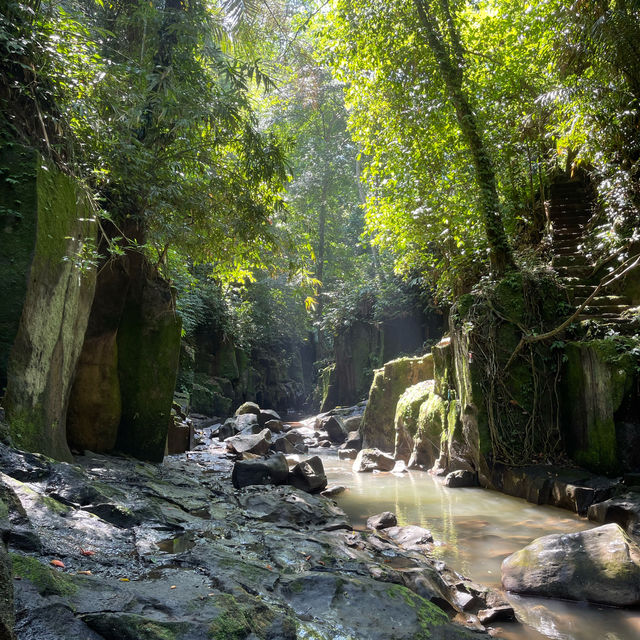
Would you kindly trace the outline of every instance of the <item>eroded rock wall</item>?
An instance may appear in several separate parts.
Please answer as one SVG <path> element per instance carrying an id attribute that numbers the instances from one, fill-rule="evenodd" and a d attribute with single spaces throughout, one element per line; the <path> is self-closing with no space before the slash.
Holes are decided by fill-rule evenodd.
<path id="1" fill-rule="evenodd" d="M 66 438 L 66 415 L 70 389 L 81 349 L 95 287 L 95 270 L 89 261 L 87 249 L 94 244 L 96 231 L 92 208 L 88 197 L 72 178 L 62 173 L 30 149 L 14 145 L 9 151 L 3 151 L 3 167 L 5 208 L 1 214 L 3 239 L 0 249 L 4 262 L 11 262 L 10 276 L 3 286 L 10 301 L 5 317 L 7 336 L 14 334 L 6 369 L 7 386 L 5 398 L 6 415 L 14 445 L 27 450 L 39 452 L 61 460 L 71 460 Z M 18 273 L 26 267 L 26 286 Z M 15 321 L 22 297 L 23 301 L 17 326 Z M 8 341 L 1 347 L 6 355 Z"/>

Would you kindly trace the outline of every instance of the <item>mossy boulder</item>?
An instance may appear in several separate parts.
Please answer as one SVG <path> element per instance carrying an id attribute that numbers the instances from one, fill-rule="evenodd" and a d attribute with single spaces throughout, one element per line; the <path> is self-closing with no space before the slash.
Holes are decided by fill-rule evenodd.
<path id="1" fill-rule="evenodd" d="M 73 178 L 62 173 L 29 148 L 13 146 L 1 156 L 4 208 L 0 213 L 3 238 L 0 244 L 0 255 L 4 264 L 10 263 L 9 274 L 0 291 L 3 301 L 10 300 L 7 310 L 0 315 L 4 339 L 13 342 L 7 364 L 6 416 L 14 443 L 22 449 L 42 453 L 61 460 L 72 460 L 66 439 L 66 412 L 72 382 L 81 350 L 95 288 L 95 271 L 89 259 L 96 234 L 93 210 L 88 196 Z M 0 369 L 6 355 L 7 341 L 0 348 Z M 19 324 L 14 321 L 22 300 Z"/>
<path id="2" fill-rule="evenodd" d="M 609 524 L 591 530 L 568 534 L 555 534 L 536 539 L 526 547 L 506 558 L 502 565 L 502 585 L 507 590 L 530 595 L 594 602 L 607 605 L 634 607 L 640 605 L 640 549 L 617 524 Z"/>
<path id="3" fill-rule="evenodd" d="M 433 358 L 431 354 L 427 354 L 421 357 L 408 357 L 396 359 L 386 363 L 382 369 L 376 370 L 370 392 L 361 427 L 363 438 L 363 447 L 375 447 L 388 451 L 393 450 L 395 445 L 395 419 L 397 402 L 404 391 L 409 387 L 421 381 L 433 379 Z"/>
<path id="4" fill-rule="evenodd" d="M 600 473 L 613 474 L 640 468 L 640 396 L 637 390 L 640 377 L 640 345 L 630 340 L 621 338 L 611 338 L 600 340 L 568 343 L 565 348 L 565 360 L 562 372 L 562 431 L 567 452 L 574 461 L 590 470 Z"/>
<path id="5" fill-rule="evenodd" d="M 225 394 L 219 380 L 205 374 L 198 373 L 194 375 L 194 380 L 190 397 L 191 409 L 195 412 L 210 416 L 226 417 L 230 414 L 232 403 L 232 399 Z"/>
<path id="6" fill-rule="evenodd" d="M 395 422 L 395 450 L 394 457 L 408 462 L 413 450 L 413 441 L 418 431 L 418 419 L 421 407 L 427 400 L 434 390 L 434 380 L 420 382 L 407 388 L 400 397 L 396 405 Z"/>
<path id="7" fill-rule="evenodd" d="M 338 398 L 338 391 L 336 369 L 336 364 L 334 363 L 321 370 L 318 377 L 318 383 L 317 392 L 320 397 L 320 411 L 325 412 L 339 405 Z"/>

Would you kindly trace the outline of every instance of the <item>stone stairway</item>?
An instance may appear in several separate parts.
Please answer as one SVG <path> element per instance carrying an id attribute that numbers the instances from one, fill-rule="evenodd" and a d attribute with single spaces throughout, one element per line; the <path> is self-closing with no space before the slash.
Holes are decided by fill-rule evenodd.
<path id="1" fill-rule="evenodd" d="M 594 275 L 594 266 L 583 253 L 581 246 L 592 213 L 590 198 L 583 183 L 579 180 L 554 183 L 550 188 L 549 216 L 552 227 L 552 265 L 567 287 L 574 305 L 578 307 L 592 294 L 598 283 Z M 577 320 L 595 320 L 601 323 L 618 327 L 624 326 L 626 322 L 621 314 L 631 307 L 631 301 L 627 296 L 613 295 L 605 289 L 590 301 Z"/>

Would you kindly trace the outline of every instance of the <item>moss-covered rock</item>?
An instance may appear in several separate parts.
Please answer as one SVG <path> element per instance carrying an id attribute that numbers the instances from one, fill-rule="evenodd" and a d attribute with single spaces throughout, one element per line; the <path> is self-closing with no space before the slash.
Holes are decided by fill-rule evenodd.
<path id="1" fill-rule="evenodd" d="M 562 372 L 562 431 L 567 452 L 575 462 L 595 472 L 613 474 L 628 470 L 636 470 L 640 465 L 640 399 L 637 389 L 640 376 L 640 347 L 629 340 L 612 338 L 608 339 L 568 343 L 565 348 L 565 361 Z"/>
<path id="2" fill-rule="evenodd" d="M 434 390 L 434 380 L 428 380 L 409 387 L 403 392 L 397 403 L 394 423 L 395 427 L 395 450 L 394 457 L 408 462 L 414 447 L 413 439 L 418 431 L 418 420 L 421 406 L 425 403 Z"/>
<path id="3" fill-rule="evenodd" d="M 318 388 L 320 396 L 320 411 L 325 412 L 339 405 L 338 398 L 338 388 L 336 382 L 336 364 L 334 363 L 321 370 L 318 377 Z"/>
<path id="4" fill-rule="evenodd" d="M 369 394 L 369 398 L 362 422 L 361 431 L 365 447 L 375 447 L 388 451 L 393 450 L 395 443 L 395 430 L 394 423 L 397 402 L 404 391 L 409 387 L 421 381 L 433 379 L 433 358 L 430 353 L 421 357 L 411 358 L 400 358 L 386 363 L 382 369 L 376 370 Z"/>
<path id="5" fill-rule="evenodd" d="M 4 543 L 0 541 L 0 640 L 13 640 L 14 636 L 13 632 L 14 624 L 14 606 L 13 577 L 11 560 Z M 0 505 L 5 512 L 8 508 L 1 500 Z"/>
<path id="6" fill-rule="evenodd" d="M 546 272 L 536 273 L 512 273 L 499 282 L 487 285 L 483 290 L 461 297 L 452 310 L 450 317 L 451 352 L 438 354 L 438 389 L 444 398 L 456 400 L 460 422 L 447 444 L 450 458 L 465 462 L 480 473 L 481 482 L 490 484 L 489 464 L 497 462 L 520 464 L 559 453 L 558 409 L 556 385 L 559 359 L 549 343 L 539 342 L 519 348 L 523 332 L 541 332 L 557 326 L 564 318 L 563 291 Z"/>
<path id="7" fill-rule="evenodd" d="M 207 375 L 198 373 L 194 375 L 194 380 L 190 398 L 191 408 L 194 412 L 201 413 L 205 415 L 224 417 L 230 415 L 232 404 L 232 398 L 226 395 L 219 380 Z"/>
<path id="8" fill-rule="evenodd" d="M 21 277 L 28 271 L 26 291 L 20 278 L 11 277 L 4 293 L 11 302 L 8 318 L 7 335 L 15 335 L 7 365 L 6 413 L 14 443 L 24 449 L 43 453 L 62 460 L 70 460 L 71 456 L 66 440 L 66 411 L 71 385 L 82 346 L 95 286 L 95 271 L 89 260 L 90 247 L 94 244 L 96 231 L 90 200 L 75 180 L 61 172 L 28 149 L 13 147 L 15 166 L 8 168 L 6 156 L 2 159 L 4 180 L 15 180 L 19 186 L 11 192 L 5 190 L 4 235 L 11 229 L 19 247 L 10 247 L 11 243 L 0 242 L 0 254 L 10 261 L 15 252 L 15 268 L 24 269 L 28 255 L 34 256 Z M 24 296 L 19 325 L 15 332 L 15 311 Z"/>
<path id="9" fill-rule="evenodd" d="M 122 451 L 144 460 L 163 461 L 178 365 L 180 348 L 181 323 L 175 312 L 173 294 L 167 282 L 155 275 L 149 264 L 139 256 L 130 254 L 132 280 L 118 331 L 118 371 L 122 402 L 122 412 L 117 441 L 117 447 Z"/>

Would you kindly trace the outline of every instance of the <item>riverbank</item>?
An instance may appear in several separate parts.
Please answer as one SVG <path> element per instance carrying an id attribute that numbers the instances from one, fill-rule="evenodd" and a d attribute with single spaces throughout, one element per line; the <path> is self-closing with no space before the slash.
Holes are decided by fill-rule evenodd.
<path id="1" fill-rule="evenodd" d="M 402 548 L 387 536 L 354 532 L 345 514 L 332 501 L 288 487 L 250 487 L 237 491 L 231 485 L 231 463 L 221 442 L 209 440 L 196 451 L 166 458 L 163 464 L 144 463 L 128 458 L 86 454 L 70 465 L 3 447 L 0 456 L 2 486 L 8 510 L 3 528 L 8 539 L 15 595 L 16 635 L 19 640 L 207 640 L 320 638 L 385 639 L 424 638 L 459 639 L 485 636 L 449 621 L 460 610 L 470 611 L 457 619 L 477 626 L 471 612 L 503 604 L 499 595 L 467 580 L 421 553 L 420 547 Z"/>

